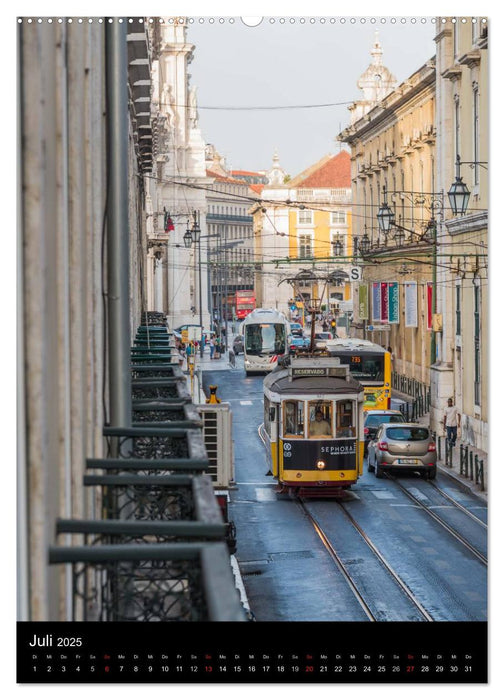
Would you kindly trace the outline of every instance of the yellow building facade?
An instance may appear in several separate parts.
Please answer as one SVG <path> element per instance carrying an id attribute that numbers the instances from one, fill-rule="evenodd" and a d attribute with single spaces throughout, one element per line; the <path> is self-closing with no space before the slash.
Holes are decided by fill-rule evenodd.
<path id="1" fill-rule="evenodd" d="M 354 103 L 350 108 L 352 123 L 337 137 L 350 145 L 352 157 L 352 194 L 355 237 L 361 241 L 365 237 L 369 249 L 362 259 L 362 282 L 354 285 L 355 311 L 355 326 L 353 334 L 392 349 L 394 354 L 394 370 L 399 374 L 425 384 L 430 382 L 432 308 L 433 246 L 427 229 L 432 216 L 436 220 L 442 216 L 442 207 L 435 193 L 435 89 L 436 81 L 435 60 L 429 60 L 402 84 L 396 87 L 377 103 L 366 103 L 368 111 L 363 114 L 362 101 Z M 383 283 L 394 285 L 398 307 L 385 318 L 376 299 L 377 288 Z M 386 202 L 395 216 L 395 224 L 387 234 L 380 231 L 377 215 Z M 367 286 L 367 305 L 358 304 L 358 286 Z"/>
<path id="2" fill-rule="evenodd" d="M 335 155 L 327 155 L 298 175 L 285 183 L 266 185 L 261 194 L 261 204 L 251 210 L 254 220 L 255 259 L 262 262 L 256 266 L 256 288 L 257 304 L 277 309 L 291 316 L 291 302 L 295 295 L 307 308 L 314 305 L 327 313 L 339 314 L 342 328 L 346 322 L 344 301 L 350 306 L 351 295 L 352 257 L 357 247 L 352 235 L 350 154 L 343 150 Z M 282 281 L 293 278 L 301 272 L 309 269 L 319 281 L 301 281 L 294 285 Z"/>

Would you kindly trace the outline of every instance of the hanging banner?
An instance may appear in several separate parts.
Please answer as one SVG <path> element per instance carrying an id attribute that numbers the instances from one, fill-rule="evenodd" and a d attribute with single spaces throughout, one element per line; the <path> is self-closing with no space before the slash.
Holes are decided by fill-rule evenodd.
<path id="1" fill-rule="evenodd" d="M 380 282 L 373 282 L 372 289 L 372 321 L 381 321 L 381 299 Z"/>
<path id="2" fill-rule="evenodd" d="M 380 295 L 381 299 L 380 310 L 380 321 L 387 323 L 389 316 L 389 308 L 388 285 L 387 281 L 380 283 Z"/>
<path id="3" fill-rule="evenodd" d="M 389 314 L 388 322 L 391 324 L 399 324 L 399 282 L 388 282 L 388 316 Z"/>
<path id="4" fill-rule="evenodd" d="M 429 282 L 427 285 L 427 330 L 432 330 L 432 297 L 433 285 Z"/>
<path id="5" fill-rule="evenodd" d="M 359 285 L 358 292 L 358 310 L 360 320 L 365 320 L 369 319 L 369 305 L 368 288 L 367 284 L 362 284 L 364 285 Z"/>
<path id="6" fill-rule="evenodd" d="M 418 313 L 417 290 L 417 282 L 409 282 L 405 284 L 405 327 L 418 327 Z"/>

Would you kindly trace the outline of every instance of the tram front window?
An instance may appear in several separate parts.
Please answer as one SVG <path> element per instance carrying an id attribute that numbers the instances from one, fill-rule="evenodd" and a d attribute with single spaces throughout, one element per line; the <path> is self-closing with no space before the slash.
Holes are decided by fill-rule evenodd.
<path id="1" fill-rule="evenodd" d="M 301 401 L 286 401 L 284 404 L 284 435 L 304 437 L 304 403 Z"/>
<path id="2" fill-rule="evenodd" d="M 309 424 L 309 437 L 332 437 L 332 419 L 331 402 L 318 402 L 311 402 L 309 406 L 310 421 Z"/>
<path id="3" fill-rule="evenodd" d="M 349 437 L 355 437 L 355 429 L 353 423 L 352 401 L 343 400 L 336 402 L 336 438 Z"/>

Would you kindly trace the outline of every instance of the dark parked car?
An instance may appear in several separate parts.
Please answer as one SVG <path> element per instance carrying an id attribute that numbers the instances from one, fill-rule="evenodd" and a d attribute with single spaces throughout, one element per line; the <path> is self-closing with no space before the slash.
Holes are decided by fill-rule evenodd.
<path id="1" fill-rule="evenodd" d="M 398 410 L 370 410 L 365 413 L 364 428 L 364 433 L 365 443 L 364 454 L 366 455 L 368 451 L 368 444 L 375 436 L 379 426 L 383 423 L 400 423 L 404 422 L 404 415 Z"/>
<path id="2" fill-rule="evenodd" d="M 369 444 L 368 464 L 371 471 L 375 471 L 376 478 L 382 478 L 385 471 L 394 470 L 408 470 L 419 471 L 430 479 L 435 478 L 437 469 L 436 465 L 437 459 L 436 443 L 428 427 L 413 423 L 381 424 L 374 439 Z"/>
<path id="3" fill-rule="evenodd" d="M 234 338 L 233 343 L 233 350 L 236 355 L 237 355 L 244 352 L 244 344 L 243 337 L 242 335 L 238 335 Z"/>

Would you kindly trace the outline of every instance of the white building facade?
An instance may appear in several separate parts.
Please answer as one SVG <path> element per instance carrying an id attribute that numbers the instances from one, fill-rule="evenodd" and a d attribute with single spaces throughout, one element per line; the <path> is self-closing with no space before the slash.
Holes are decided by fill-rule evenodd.
<path id="1" fill-rule="evenodd" d="M 148 231 L 151 246 L 148 262 L 148 284 L 150 309 L 165 311 L 171 328 L 187 323 L 198 323 L 201 318 L 204 327 L 208 328 L 209 320 L 206 262 L 207 258 L 206 199 L 205 188 L 208 184 L 205 167 L 205 144 L 199 127 L 197 105 L 196 88 L 191 86 L 188 70 L 195 47 L 186 40 L 187 25 L 184 18 L 166 18 L 153 32 L 154 53 L 152 91 L 153 113 L 157 115 L 155 127 L 153 176 L 147 183 L 148 204 L 151 208 Z M 195 225 L 194 213 L 199 224 L 201 240 L 187 249 L 184 243 L 184 234 Z M 166 230 L 165 223 L 168 216 L 173 225 L 173 230 Z"/>

